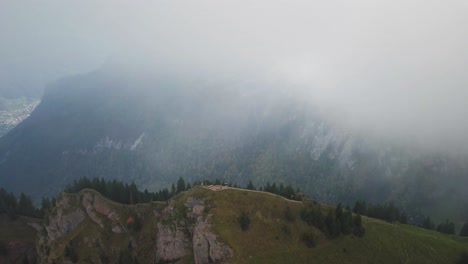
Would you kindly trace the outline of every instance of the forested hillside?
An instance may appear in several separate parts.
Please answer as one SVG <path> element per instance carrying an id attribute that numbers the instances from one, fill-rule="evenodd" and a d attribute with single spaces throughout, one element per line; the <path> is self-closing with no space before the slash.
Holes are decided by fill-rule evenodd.
<path id="1" fill-rule="evenodd" d="M 181 177 L 190 182 L 219 179 L 224 182 L 245 186 L 250 179 L 257 187 L 266 187 L 268 182 L 286 183 L 321 201 L 351 203 L 360 199 L 372 202 L 393 202 L 408 213 L 408 221 L 423 222 L 423 216 L 430 215 L 439 223 L 450 217 L 459 228 L 468 216 L 468 194 L 463 186 L 468 186 L 468 162 L 465 156 L 450 156 L 440 153 L 429 153 L 347 129 L 320 109 L 297 97 L 288 97 L 286 93 L 269 93 L 269 88 L 251 83 L 228 83 L 215 79 L 210 84 L 193 78 L 181 80 L 171 75 L 150 76 L 135 74 L 121 74 L 108 69 L 103 69 L 92 73 L 64 79 L 49 87 L 41 103 L 28 118 L 0 140 L 0 184 L 13 191 L 30 193 L 34 199 L 55 194 L 72 181 L 82 177 L 116 179 L 155 191 L 162 187 L 169 188 L 171 183 Z"/>

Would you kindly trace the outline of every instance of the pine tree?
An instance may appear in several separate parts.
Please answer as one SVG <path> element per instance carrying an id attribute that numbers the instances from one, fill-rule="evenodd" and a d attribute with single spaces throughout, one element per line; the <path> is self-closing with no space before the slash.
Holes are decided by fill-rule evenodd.
<path id="1" fill-rule="evenodd" d="M 423 222 L 422 225 L 422 227 L 426 229 L 433 230 L 435 227 L 434 223 L 431 221 L 430 217 L 426 217 Z"/>
<path id="2" fill-rule="evenodd" d="M 362 218 L 360 214 L 358 214 L 354 216 L 353 221 L 354 225 L 353 230 L 353 232 L 356 236 L 361 237 L 364 235 L 365 231 L 364 227 L 362 225 Z"/>
<path id="3" fill-rule="evenodd" d="M 255 190 L 255 188 L 251 180 L 249 180 L 249 182 L 247 186 L 247 189 L 251 190 Z"/>
<path id="4" fill-rule="evenodd" d="M 241 214 L 241 216 L 239 218 L 239 223 L 242 230 L 245 231 L 249 228 L 250 223 L 250 219 L 248 215 L 243 211 Z"/>
<path id="5" fill-rule="evenodd" d="M 180 177 L 177 183 L 177 193 L 179 193 L 186 190 L 186 187 L 184 179 L 181 177 Z"/>
<path id="6" fill-rule="evenodd" d="M 463 237 L 468 237 L 468 220 L 467 220 L 461 229 L 459 235 Z"/>

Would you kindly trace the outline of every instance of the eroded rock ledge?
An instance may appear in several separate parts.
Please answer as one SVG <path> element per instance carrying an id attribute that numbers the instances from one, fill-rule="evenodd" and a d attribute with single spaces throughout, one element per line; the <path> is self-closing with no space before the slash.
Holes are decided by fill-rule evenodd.
<path id="1" fill-rule="evenodd" d="M 207 205 L 204 199 L 190 197 L 186 198 L 183 204 L 179 201 L 172 200 L 165 205 L 160 203 L 129 206 L 116 204 L 105 199 L 99 194 L 91 190 L 85 190 L 76 195 L 64 194 L 58 198 L 55 206 L 45 221 L 44 232 L 41 233 L 37 247 L 42 263 L 63 262 L 70 262 L 66 247 L 71 247 L 75 246 L 91 248 L 110 255 L 105 262 L 110 263 L 117 263 L 122 252 L 127 250 L 132 258 L 139 258 L 138 254 L 144 251 L 145 255 L 145 261 L 152 259 L 150 263 L 172 263 L 183 258 L 193 259 L 196 264 L 215 263 L 223 263 L 233 256 L 233 251 L 224 243 L 220 241 L 218 237 L 212 230 L 210 222 L 211 216 L 206 209 Z M 147 228 L 136 231 L 128 226 L 129 214 L 139 218 Z M 105 241 L 115 240 L 127 240 L 125 248 L 107 245 Z M 94 234 L 82 234 L 84 229 L 89 229 L 91 224 Z M 95 263 L 105 263 L 97 257 L 86 260 Z M 138 216 L 141 212 L 145 213 Z"/>

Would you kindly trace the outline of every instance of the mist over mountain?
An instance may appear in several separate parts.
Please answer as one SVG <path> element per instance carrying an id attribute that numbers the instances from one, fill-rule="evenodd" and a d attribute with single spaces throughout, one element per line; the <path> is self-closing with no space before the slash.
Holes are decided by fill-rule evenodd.
<path id="1" fill-rule="evenodd" d="M 467 215 L 468 196 L 464 188 L 468 183 L 468 169 L 466 156 L 433 151 L 376 134 L 353 128 L 339 116 L 284 88 L 283 83 L 254 80 L 244 80 L 215 77 L 211 80 L 193 74 L 186 77 L 175 71 L 147 72 L 137 68 L 133 71 L 116 67 L 105 67 L 97 71 L 60 80 L 48 88 L 42 101 L 29 118 L 0 139 L 0 185 L 16 192 L 27 192 L 37 199 L 44 195 L 53 195 L 66 184 L 82 177 L 99 177 L 134 182 L 139 186 L 151 190 L 167 187 L 181 176 L 188 181 L 220 179 L 225 182 L 245 185 L 250 179 L 258 186 L 265 186 L 269 181 L 293 185 L 316 199 L 328 202 L 353 202 L 361 198 L 373 202 L 394 201 L 417 221 L 421 214 L 430 215 L 442 221 L 447 217 L 461 222 Z"/>

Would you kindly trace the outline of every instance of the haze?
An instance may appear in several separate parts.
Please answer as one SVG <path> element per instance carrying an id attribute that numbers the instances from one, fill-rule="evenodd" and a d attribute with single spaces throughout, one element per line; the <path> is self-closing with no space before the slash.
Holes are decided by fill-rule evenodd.
<path id="1" fill-rule="evenodd" d="M 457 151 L 467 151 L 468 135 L 467 115 L 468 81 L 468 15 L 468 2 L 460 0 L 433 1 L 401 0 L 384 1 L 344 0 L 320 1 L 219 1 L 211 0 L 189 1 L 109 1 L 25 1 L 3 0 L 0 4 L 0 91 L 11 89 L 41 89 L 57 79 L 67 76 L 92 71 L 106 65 L 124 65 L 124 70 L 176 72 L 180 79 L 192 75 L 208 80 L 217 79 L 241 81 L 253 80 L 281 84 L 282 89 L 309 100 L 354 128 L 409 140 L 417 139 L 420 144 Z"/>

